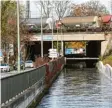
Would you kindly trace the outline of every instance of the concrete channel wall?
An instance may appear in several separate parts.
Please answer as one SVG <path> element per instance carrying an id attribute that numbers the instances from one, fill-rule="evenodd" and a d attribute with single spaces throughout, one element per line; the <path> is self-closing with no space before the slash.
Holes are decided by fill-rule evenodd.
<path id="1" fill-rule="evenodd" d="M 108 34 L 106 35 L 105 36 L 105 41 L 102 41 L 101 44 L 101 56 L 104 56 L 108 54 L 111 49 L 112 51 L 112 34 Z"/>
<path id="2" fill-rule="evenodd" d="M 109 64 L 103 65 L 103 62 L 101 61 L 100 60 L 97 64 L 97 68 L 99 72 L 103 73 L 106 77 L 112 81 L 112 68 Z"/>
<path id="3" fill-rule="evenodd" d="M 14 75 L 9 76 L 1 79 L 1 99 L 2 105 L 1 103 L 1 108 L 23 108 L 30 107 L 32 104 L 36 99 L 39 95 L 40 94 L 48 87 L 49 87 L 49 84 L 51 84 L 53 80 L 57 73 L 59 73 L 63 67 L 65 63 L 64 57 L 60 57 L 59 59 L 53 60 L 46 64 L 42 66 L 32 70 L 25 72 Z"/>

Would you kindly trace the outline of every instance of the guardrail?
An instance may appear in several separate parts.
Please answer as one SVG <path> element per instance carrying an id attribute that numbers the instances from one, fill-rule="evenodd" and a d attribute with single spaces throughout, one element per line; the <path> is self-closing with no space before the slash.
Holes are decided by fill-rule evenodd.
<path id="1" fill-rule="evenodd" d="M 1 87 L 2 85 L 1 90 L 1 103 L 6 103 L 4 102 L 8 101 L 13 98 L 19 94 L 33 85 L 37 82 L 43 79 L 43 80 L 45 79 L 45 75 L 46 71 L 45 65 L 42 66 L 38 68 L 34 69 L 33 69 L 29 71 L 27 71 L 13 75 L 5 77 L 1 79 Z"/>

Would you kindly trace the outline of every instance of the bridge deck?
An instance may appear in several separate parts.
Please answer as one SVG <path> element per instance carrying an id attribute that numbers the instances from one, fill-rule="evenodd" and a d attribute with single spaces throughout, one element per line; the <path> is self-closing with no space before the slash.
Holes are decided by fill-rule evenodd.
<path id="1" fill-rule="evenodd" d="M 83 40 L 87 41 L 91 40 L 90 41 L 94 40 L 92 41 L 104 41 L 105 39 L 105 34 L 100 33 L 102 34 L 95 33 L 91 34 L 86 34 L 82 33 L 82 34 L 69 33 L 65 34 L 67 33 L 61 35 L 61 34 L 56 35 L 58 34 L 54 34 L 53 37 L 51 33 L 47 33 L 49 34 L 44 34 L 43 37 L 43 41 L 52 41 L 52 39 L 55 41 L 59 40 L 59 41 L 63 40 L 64 41 L 83 41 Z M 36 34 L 32 36 L 31 35 L 30 41 L 41 41 L 41 35 L 40 34 Z"/>
<path id="2" fill-rule="evenodd" d="M 86 57 L 82 58 L 66 58 L 66 60 L 99 60 L 99 58 L 95 58 Z"/>

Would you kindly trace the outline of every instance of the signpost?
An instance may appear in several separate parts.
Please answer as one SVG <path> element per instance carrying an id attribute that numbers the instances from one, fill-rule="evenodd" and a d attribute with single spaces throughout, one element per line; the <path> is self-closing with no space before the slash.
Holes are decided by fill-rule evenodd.
<path id="1" fill-rule="evenodd" d="M 49 49 L 49 57 L 52 58 L 57 58 L 58 56 L 58 54 L 57 49 Z"/>

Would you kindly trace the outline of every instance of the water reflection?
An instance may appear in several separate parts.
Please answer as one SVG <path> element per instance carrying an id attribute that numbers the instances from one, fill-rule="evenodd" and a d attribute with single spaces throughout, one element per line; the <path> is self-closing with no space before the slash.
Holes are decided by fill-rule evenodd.
<path id="1" fill-rule="evenodd" d="M 49 91 L 49 93 L 44 97 L 40 103 L 40 105 L 36 107 L 39 108 L 112 108 L 112 82 L 110 81 L 104 76 L 100 73 L 96 72 L 96 70 L 94 69 L 86 69 L 82 70 L 68 69 L 65 68 L 59 77 L 53 85 Z"/>

